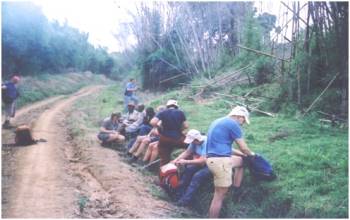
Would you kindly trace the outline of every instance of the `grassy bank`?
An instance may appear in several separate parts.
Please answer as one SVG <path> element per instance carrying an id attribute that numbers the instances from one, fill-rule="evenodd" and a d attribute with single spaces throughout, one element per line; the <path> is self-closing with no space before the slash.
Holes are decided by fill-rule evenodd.
<path id="1" fill-rule="evenodd" d="M 50 74 L 42 75 L 35 77 L 23 77 L 18 87 L 21 96 L 17 99 L 17 103 L 18 107 L 20 107 L 33 102 L 42 100 L 52 96 L 70 94 L 76 91 L 85 86 L 97 84 L 107 84 L 111 82 L 103 75 L 99 75 L 93 74 L 89 72 L 83 73 L 76 73 L 58 74 L 54 75 Z"/>
<path id="2" fill-rule="evenodd" d="M 263 155 L 271 161 L 279 178 L 272 182 L 256 182 L 251 179 L 247 170 L 242 185 L 244 193 L 240 202 L 234 203 L 228 196 L 222 213 L 224 217 L 239 218 L 348 218 L 348 131 L 337 127 L 333 128 L 329 126 L 321 125 L 316 118 L 309 116 L 300 120 L 285 114 L 280 114 L 275 117 L 270 117 L 259 115 L 253 112 L 251 116 L 251 124 L 244 127 L 245 137 L 250 148 Z M 187 90 L 169 92 L 157 97 L 146 105 L 154 107 L 163 104 L 170 98 L 178 99 L 181 109 L 185 111 L 190 128 L 194 128 L 206 133 L 211 122 L 215 119 L 229 113 L 231 106 L 223 99 L 206 99 L 196 102 L 190 97 L 192 93 Z M 84 113 L 77 124 L 86 126 L 90 129 L 98 129 L 98 123 L 112 112 L 122 109 L 122 97 L 117 95 L 122 89 L 118 86 L 111 86 L 99 94 L 94 102 L 91 98 L 79 107 Z M 195 199 L 193 208 L 206 217 L 213 190 L 211 183 L 203 186 Z M 162 198 L 161 194 L 152 190 L 152 192 Z M 97 106 L 95 109 L 90 106 Z"/>

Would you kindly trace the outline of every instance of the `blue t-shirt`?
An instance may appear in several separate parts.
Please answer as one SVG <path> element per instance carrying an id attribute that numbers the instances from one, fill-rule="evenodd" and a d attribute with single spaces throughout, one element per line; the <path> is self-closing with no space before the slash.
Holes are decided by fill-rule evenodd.
<path id="1" fill-rule="evenodd" d="M 193 143 L 190 144 L 187 149 L 188 149 L 192 152 L 199 156 L 205 156 L 206 154 L 207 137 L 204 137 L 204 141 L 201 143 L 203 144 L 197 145 Z"/>
<path id="2" fill-rule="evenodd" d="M 160 112 L 156 115 L 157 118 L 162 121 L 162 129 L 160 130 L 160 134 L 164 135 L 164 136 L 176 139 L 180 138 L 182 135 L 182 126 L 184 121 L 186 121 L 186 118 L 184 114 L 181 110 L 177 109 L 170 108 Z"/>
<path id="3" fill-rule="evenodd" d="M 136 87 L 136 85 L 132 82 L 128 82 L 126 86 L 125 93 L 126 96 L 132 96 L 133 92 L 134 91 L 128 91 L 128 89 L 135 89 Z"/>
<path id="4" fill-rule="evenodd" d="M 11 99 L 11 100 L 15 100 L 18 96 L 18 92 L 16 87 L 14 83 L 12 82 L 8 82 L 4 84 L 2 84 L 6 86 L 6 88 L 4 92 L 5 92 L 4 96 L 5 96 Z"/>
<path id="5" fill-rule="evenodd" d="M 238 122 L 228 117 L 224 117 L 216 120 L 211 124 L 208 131 L 207 150 L 207 157 L 228 157 L 232 155 L 232 146 L 233 142 L 237 139 L 242 138 L 242 131 L 240 126 Z"/>

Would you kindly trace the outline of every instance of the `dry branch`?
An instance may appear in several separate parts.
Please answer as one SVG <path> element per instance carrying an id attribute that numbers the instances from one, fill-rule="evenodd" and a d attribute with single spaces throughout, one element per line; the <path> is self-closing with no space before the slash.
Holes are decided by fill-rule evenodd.
<path id="1" fill-rule="evenodd" d="M 321 93 L 313 102 L 307 109 L 303 115 L 304 116 L 306 115 L 309 110 L 311 110 L 311 109 L 314 105 L 325 92 L 336 78 L 337 77 L 339 73 L 338 72 L 328 84 L 326 87 Z"/>
<path id="2" fill-rule="evenodd" d="M 179 74 L 174 76 L 166 79 L 164 80 L 162 80 L 158 83 L 163 83 L 167 81 L 169 81 L 182 76 L 185 75 L 186 77 L 186 74 L 185 73 L 181 73 Z"/>
<path id="3" fill-rule="evenodd" d="M 243 49 L 259 54 L 271 57 L 277 59 L 284 61 L 289 62 L 289 60 L 286 60 L 275 56 L 264 52 L 249 48 L 245 47 L 246 46 L 239 45 L 237 44 L 236 46 Z"/>

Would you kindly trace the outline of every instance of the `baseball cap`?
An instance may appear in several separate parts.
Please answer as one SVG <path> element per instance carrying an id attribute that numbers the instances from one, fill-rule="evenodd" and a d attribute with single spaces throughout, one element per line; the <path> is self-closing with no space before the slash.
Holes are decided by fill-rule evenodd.
<path id="1" fill-rule="evenodd" d="M 169 101 L 168 99 L 166 106 L 169 106 L 173 105 L 177 107 L 178 107 L 177 101 L 175 100 L 170 99 Z"/>
<path id="2" fill-rule="evenodd" d="M 190 129 L 192 130 L 189 130 L 184 141 L 184 143 L 188 144 L 192 143 L 196 138 L 199 141 L 203 141 L 204 138 L 203 137 L 199 131 L 194 129 Z"/>
<path id="3" fill-rule="evenodd" d="M 245 107 L 241 106 L 237 106 L 232 109 L 232 110 L 229 114 L 229 116 L 244 116 L 245 120 L 247 124 L 250 124 L 249 117 L 249 113 L 247 109 Z"/>

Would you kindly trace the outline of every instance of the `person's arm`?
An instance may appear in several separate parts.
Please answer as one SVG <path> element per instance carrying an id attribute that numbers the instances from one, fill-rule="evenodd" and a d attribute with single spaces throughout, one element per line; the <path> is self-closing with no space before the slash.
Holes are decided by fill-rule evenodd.
<path id="1" fill-rule="evenodd" d="M 179 160 L 188 158 L 192 153 L 191 150 L 187 149 L 183 152 L 176 158 L 171 162 L 176 163 L 178 162 L 176 161 L 180 161 Z"/>
<path id="2" fill-rule="evenodd" d="M 187 122 L 188 121 L 184 121 L 182 125 L 182 131 L 186 130 L 186 128 L 187 130 L 189 126 Z"/>
<path id="3" fill-rule="evenodd" d="M 126 90 L 129 91 L 133 92 L 137 90 L 137 86 L 134 84 L 128 84 Z"/>
<path id="4" fill-rule="evenodd" d="M 106 128 L 102 126 L 101 128 L 100 126 L 100 131 L 106 133 L 115 133 L 116 131 L 111 130 L 107 130 Z"/>
<path id="5" fill-rule="evenodd" d="M 239 150 L 235 149 L 234 149 L 233 150 L 233 155 L 235 155 L 244 157 L 247 155 L 243 153 Z"/>
<path id="6" fill-rule="evenodd" d="M 158 127 L 158 125 L 160 121 L 160 119 L 156 117 L 153 117 L 150 122 L 151 126 L 156 127 Z"/>
<path id="7" fill-rule="evenodd" d="M 197 165 L 201 165 L 205 164 L 206 160 L 206 157 L 202 156 L 201 157 L 194 159 L 187 160 L 185 159 L 180 159 L 175 163 L 178 164 L 184 164 L 182 165 L 188 164 Z"/>
<path id="8" fill-rule="evenodd" d="M 255 154 L 254 152 L 249 149 L 246 143 L 243 138 L 238 138 L 240 139 L 236 139 L 235 141 L 239 147 L 242 152 L 243 153 L 249 156 L 254 156 Z"/>

